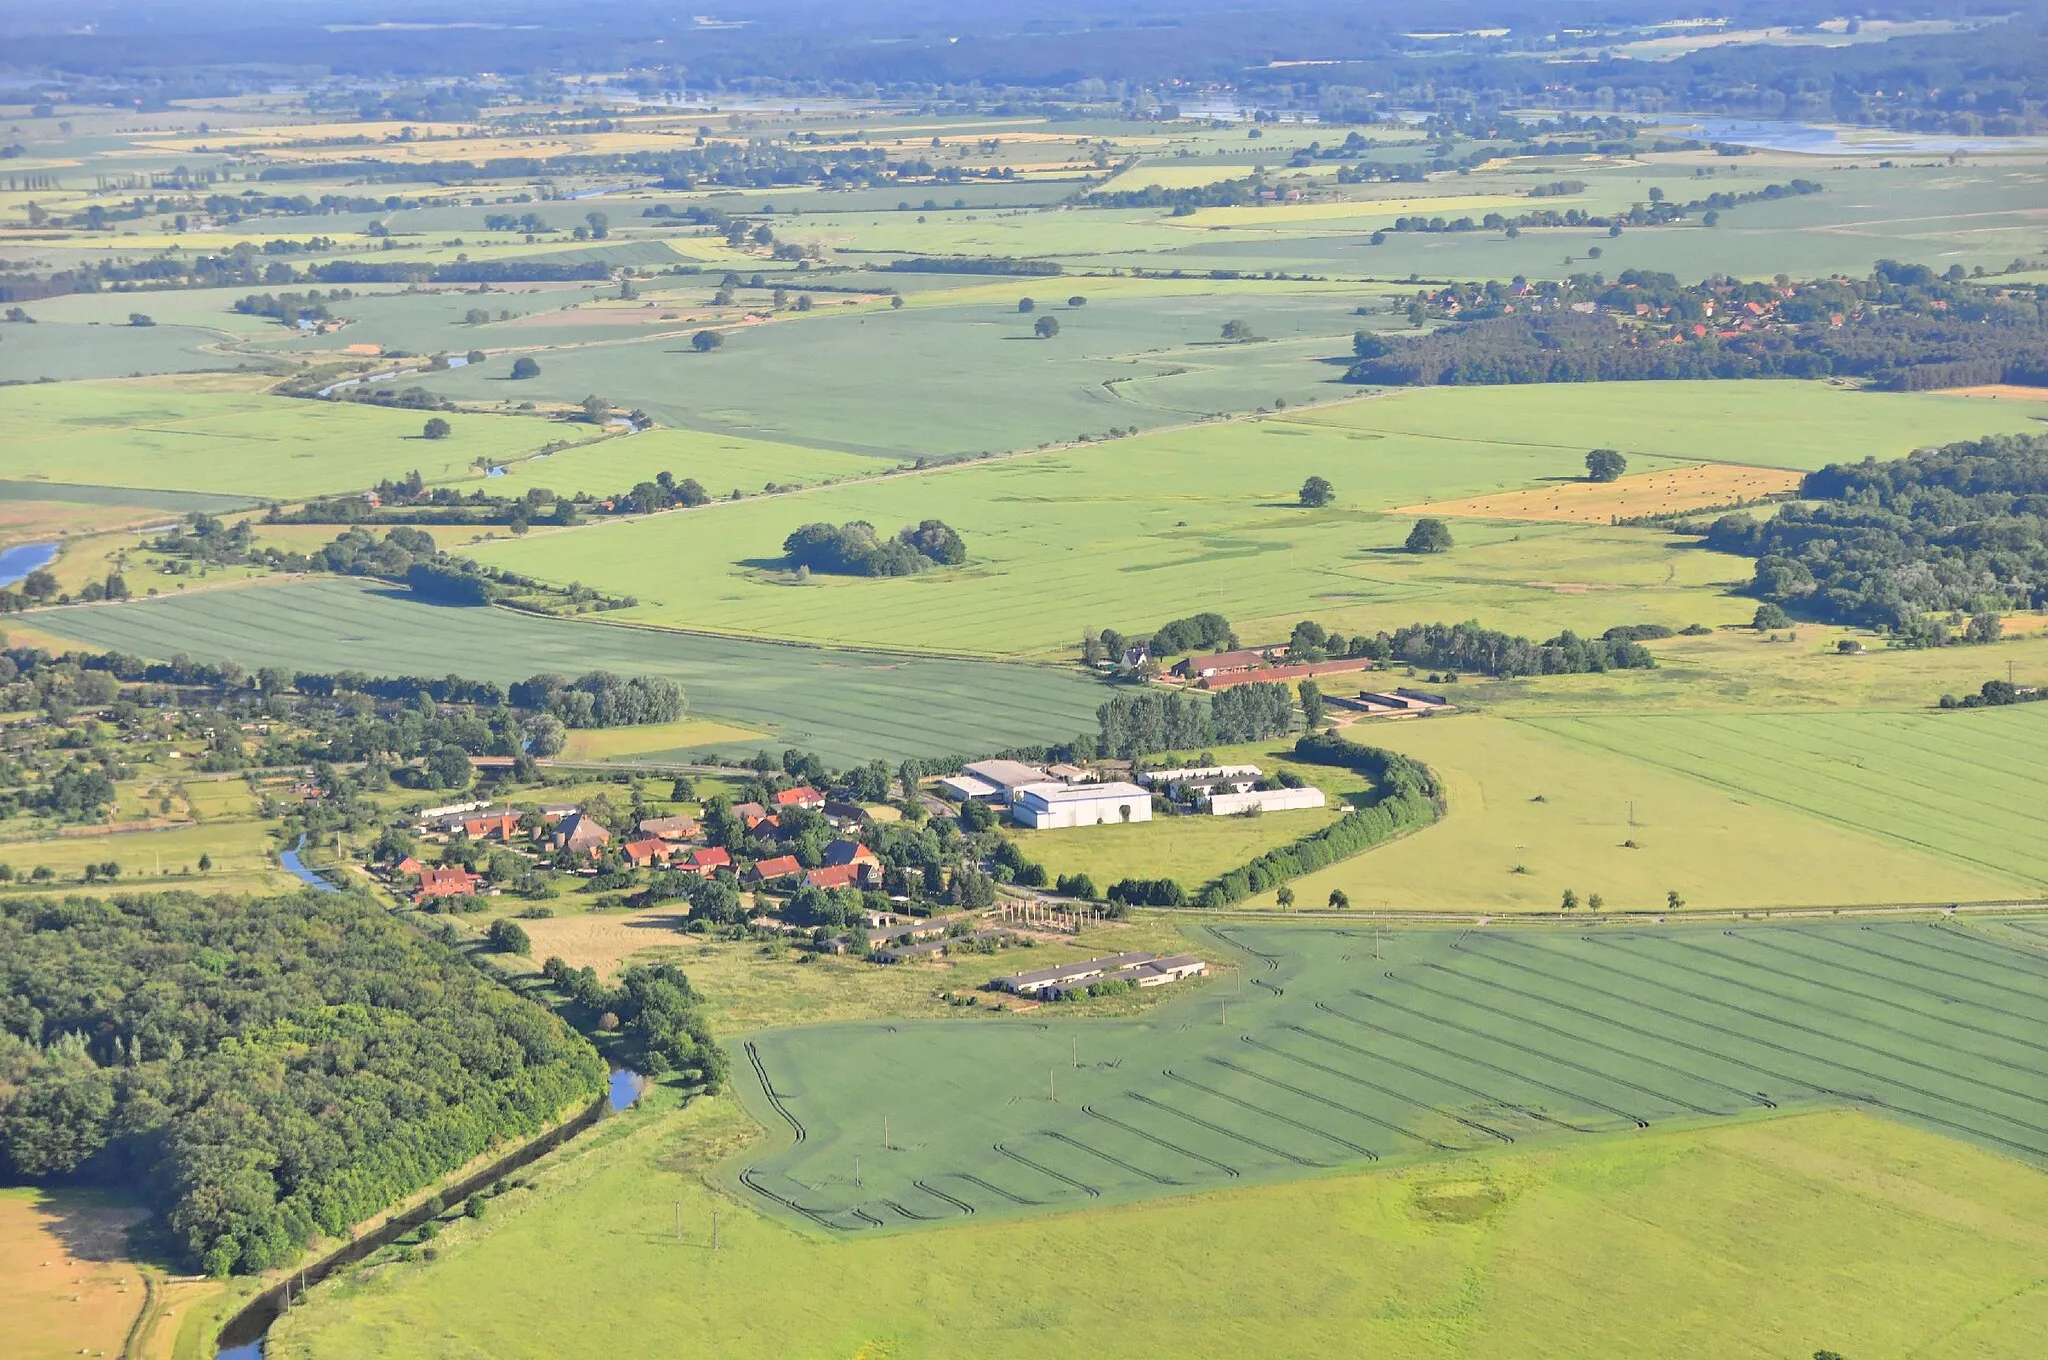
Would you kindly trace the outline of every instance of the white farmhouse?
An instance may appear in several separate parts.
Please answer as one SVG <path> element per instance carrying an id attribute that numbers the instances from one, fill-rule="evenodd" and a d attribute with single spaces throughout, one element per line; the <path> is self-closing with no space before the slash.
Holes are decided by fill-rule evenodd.
<path id="1" fill-rule="evenodd" d="M 1046 829 L 1151 821 L 1151 794 L 1143 788 L 1127 782 L 1071 785 L 1049 781 L 1012 788 L 1010 804 L 1012 819 L 1021 826 Z"/>

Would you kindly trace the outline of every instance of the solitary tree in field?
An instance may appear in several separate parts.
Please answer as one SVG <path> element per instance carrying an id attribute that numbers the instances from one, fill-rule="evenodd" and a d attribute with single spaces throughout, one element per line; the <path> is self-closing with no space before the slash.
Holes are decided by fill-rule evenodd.
<path id="1" fill-rule="evenodd" d="M 470 350 L 466 356 L 466 363 L 470 365 L 479 365 L 485 362 L 487 356 L 482 350 Z"/>
<path id="2" fill-rule="evenodd" d="M 1295 901 L 1295 895 L 1291 887 L 1283 884 L 1276 893 L 1276 902 L 1282 910 L 1291 910 Z"/>
<path id="3" fill-rule="evenodd" d="M 1067 305 L 1071 308 L 1079 308 L 1085 306 L 1087 301 L 1086 297 L 1081 295 L 1073 295 L 1067 301 Z"/>
<path id="4" fill-rule="evenodd" d="M 1029 297 L 1019 298 L 1017 305 L 1017 311 L 1021 314 L 1032 313 L 1035 309 L 1035 300 Z"/>
<path id="5" fill-rule="evenodd" d="M 1406 551 L 1417 554 L 1446 552 L 1453 547 L 1453 540 L 1447 525 L 1440 518 L 1426 517 L 1418 520 L 1405 542 Z"/>
<path id="6" fill-rule="evenodd" d="M 694 335 L 691 342 L 694 349 L 701 353 L 707 353 L 714 350 L 722 345 L 722 337 L 718 332 L 711 330 L 703 330 Z"/>
<path id="7" fill-rule="evenodd" d="M 586 421 L 595 424 L 603 422 L 609 414 L 610 404 L 607 400 L 594 394 L 586 396 L 580 404 Z"/>
<path id="8" fill-rule="evenodd" d="M 1348 895 L 1342 889 L 1334 889 L 1329 893 L 1328 904 L 1331 909 L 1347 909 L 1349 905 Z"/>
<path id="9" fill-rule="evenodd" d="M 522 356 L 513 363 L 510 376 L 517 380 L 525 380 L 537 377 L 541 371 L 540 366 L 536 360 L 529 356 Z"/>
<path id="10" fill-rule="evenodd" d="M 1051 316 L 1041 316 L 1034 324 L 1034 334 L 1041 339 L 1049 339 L 1057 336 L 1060 329 L 1058 320 Z"/>
<path id="11" fill-rule="evenodd" d="M 586 215 L 590 238 L 602 240 L 607 238 L 608 234 L 609 219 L 605 213 L 594 211 Z"/>
<path id="12" fill-rule="evenodd" d="M 1320 508 L 1332 502 L 1334 498 L 1334 488 L 1331 483 L 1322 477 L 1312 475 L 1306 479 L 1299 491 L 1299 501 L 1302 506 L 1310 508 Z"/>
<path id="13" fill-rule="evenodd" d="M 1240 319 L 1234 319 L 1224 323 L 1221 329 L 1222 338 L 1227 341 L 1243 341 L 1257 338 L 1250 324 Z"/>
<path id="14" fill-rule="evenodd" d="M 1667 906 L 1669 910 L 1676 911 L 1685 906 L 1685 900 L 1676 890 L 1672 890 L 1667 893 Z"/>
<path id="15" fill-rule="evenodd" d="M 1597 483 L 1608 483 L 1616 481 L 1626 471 L 1626 459 L 1616 449 L 1592 449 L 1585 458 L 1588 480 Z"/>
<path id="16" fill-rule="evenodd" d="M 1579 905 L 1579 898 L 1574 890 L 1568 888 L 1563 891 L 1560 905 L 1563 910 L 1570 911 L 1576 909 Z"/>

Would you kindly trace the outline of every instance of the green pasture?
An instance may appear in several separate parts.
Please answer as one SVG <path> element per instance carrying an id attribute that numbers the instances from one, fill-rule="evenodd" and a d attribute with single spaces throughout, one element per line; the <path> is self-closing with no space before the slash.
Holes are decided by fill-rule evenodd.
<path id="1" fill-rule="evenodd" d="M 807 493 L 526 537 L 478 549 L 479 557 L 550 580 L 582 582 L 636 595 L 647 622 L 821 642 L 1001 654 L 1060 654 L 1088 627 L 1142 628 L 1204 608 L 1222 610 L 1248 637 L 1310 615 L 1347 629 L 1469 617 L 1532 634 L 1637 623 L 1735 622 L 1753 612 L 1722 592 L 1750 576 L 1749 565 L 1655 530 L 1459 521 L 1456 551 L 1422 559 L 1398 550 L 1413 521 L 1388 509 L 1583 476 L 1584 450 L 1604 443 L 1626 447 L 1637 472 L 1706 459 L 1805 462 L 1902 454 L 1917 446 L 2034 424 L 2020 403 L 1852 392 L 1818 383 L 1765 382 L 1544 386 L 1408 391 L 1247 422 L 1217 423 Z M 798 585 L 773 569 L 784 536 L 804 521 L 868 519 L 886 531 L 936 516 L 966 536 L 971 562 L 961 569 L 898 580 L 817 577 Z M 1309 474 L 1331 479 L 1340 499 L 1322 512 L 1299 509 L 1294 494 Z M 1805 432 L 1772 450 L 1773 430 Z"/>
<path id="2" fill-rule="evenodd" d="M 667 470 L 679 481 L 694 477 L 715 497 L 737 490 L 755 494 L 768 485 L 791 486 L 876 475 L 893 464 L 837 451 L 687 430 L 658 429 L 626 438 L 612 439 L 513 463 L 487 485 L 494 494 L 517 495 L 538 486 L 563 494 L 586 492 L 600 496 L 625 492 Z"/>
<path id="3" fill-rule="evenodd" d="M 546 669 L 574 675 L 594 669 L 667 676 L 683 686 L 693 715 L 721 718 L 772 734 L 766 745 L 798 745 L 835 761 L 984 752 L 1024 744 L 1063 740 L 1094 726 L 1094 711 L 1107 695 L 1099 684 L 1070 669 L 820 649 L 536 617 L 504 610 L 424 605 L 402 590 L 344 578 L 192 592 L 129 605 L 76 607 L 38 612 L 37 630 L 81 643 L 156 658 L 178 653 L 304 670 L 354 669 L 382 675 L 458 673 L 507 683 Z M 645 753 L 648 758 L 687 759 L 696 749 Z"/>
<path id="4" fill-rule="evenodd" d="M 2024 705 L 2013 709 L 1949 713 L 1793 712 L 1582 714 L 1530 719 L 1531 725 L 1568 741 L 1707 782 L 1744 799 L 1774 804 L 2038 890 L 2048 882 L 2048 861 L 2033 813 L 2042 761 L 2048 758 L 2048 714 Z"/>
<path id="5" fill-rule="evenodd" d="M 1716 601 L 1718 584 L 1747 578 L 1747 563 L 1686 548 L 1687 541 L 1649 530 L 1460 522 L 1456 552 L 1420 558 L 1400 550 L 1414 516 L 1384 514 L 1385 507 L 1582 475 L 1583 449 L 1436 441 L 1272 420 L 1216 425 L 673 514 L 529 536 L 476 548 L 479 558 L 541 577 L 633 592 L 641 602 L 633 616 L 657 623 L 813 641 L 995 654 L 1066 654 L 1086 627 L 1138 630 L 1201 609 L 1220 609 L 1249 636 L 1311 614 L 1331 625 L 1388 627 L 1427 618 L 1474 617 L 1537 631 L 1653 620 L 1676 625 L 1749 613 Z M 958 569 L 893 580 L 817 576 L 798 584 L 776 568 L 785 535 L 806 521 L 868 519 L 886 532 L 936 516 L 965 535 L 971 562 Z M 1339 503 L 1315 512 L 1296 505 L 1298 486 L 1311 474 L 1336 483 Z"/>
<path id="6" fill-rule="evenodd" d="M 1090 279 L 1036 278 L 919 299 L 902 309 L 821 309 L 763 324 L 725 329 L 722 349 L 699 354 L 683 334 L 637 339 L 590 329 L 582 340 L 535 351 L 542 374 L 524 382 L 504 381 L 505 362 L 423 376 L 421 386 L 464 401 L 580 401 L 588 392 L 647 410 L 667 425 L 893 457 L 942 457 L 1031 446 L 1135 425 L 1146 429 L 1204 414 L 1349 395 L 1338 383 L 1364 296 L 1356 290 L 1275 293 L 1124 290 L 1096 295 Z M 1122 399 L 1122 381 L 1183 376 L 1169 401 Z M 1245 320 L 1267 343 L 1224 344 L 1220 329 L 1229 320 Z M 495 326 L 490 345 L 518 344 L 523 327 Z M 1033 324 L 1047 315 L 1062 327 L 1054 340 L 1034 339 Z M 1034 315 L 1017 311 L 1023 296 L 1041 305 Z M 1212 389 L 1203 380 L 1211 371 L 1224 375 Z M 1066 305 L 1075 294 L 1090 299 L 1082 308 Z"/>
<path id="7" fill-rule="evenodd" d="M 1824 382 L 1746 380 L 1454 387 L 1397 390 L 1370 399 L 1287 414 L 1288 421 L 1428 441 L 1436 460 L 1456 457 L 1459 445 L 1482 443 L 1541 450 L 1562 459 L 1595 447 L 1615 447 L 1630 457 L 1747 464 L 1808 470 L 1830 463 L 1901 457 L 1918 448 L 2001 433 L 2042 432 L 2048 405 L 1934 394 L 1870 392 Z"/>
<path id="8" fill-rule="evenodd" d="M 1603 897 L 1605 910 L 1663 910 L 1673 890 L 1693 909 L 2011 900 L 2029 895 L 2031 879 L 2012 864 L 1963 864 L 1865 824 L 1854 826 L 1755 795 L 1782 772 L 1772 755 L 1755 757 L 1764 771 L 1749 789 L 1716 786 L 1646 759 L 1656 718 L 1644 729 L 1620 728 L 1635 735 L 1600 748 L 1562 737 L 1556 728 L 1582 720 L 1518 722 L 1488 712 L 1411 720 L 1361 722 L 1346 730 L 1351 739 L 1400 751 L 1427 763 L 1444 784 L 1449 813 L 1435 825 L 1293 882 L 1300 908 L 1321 907 L 1333 889 L 1345 891 L 1354 909 L 1508 913 L 1559 910 L 1564 890 Z M 1452 688 L 1456 702 L 1505 712 L 1549 714 L 1582 698 L 1562 678 L 1531 683 L 1523 701 L 1500 703 L 1492 696 L 1521 687 L 1466 681 Z M 1753 716 L 1740 709 L 1700 718 L 1706 729 L 1742 728 Z M 1970 801 L 1952 790 L 1922 800 L 1962 817 Z M 1743 675 L 1732 657 L 1723 675 L 1697 677 L 1696 686 Z M 1594 730 L 1609 731 L 1608 717 L 1584 718 Z M 1257 905 L 1273 906 L 1270 892 Z"/>
<path id="9" fill-rule="evenodd" d="M 752 1126 L 724 1098 L 642 1110 L 567 1148 L 537 1170 L 532 1188 L 493 1200 L 488 1218 L 450 1223 L 431 1262 L 371 1265 L 315 1290 L 271 1331 L 266 1352 L 280 1360 L 481 1355 L 520 1360 L 573 1353 L 590 1344 L 589 1299 L 630 1299 L 630 1320 L 606 1334 L 605 1351 L 626 1360 L 704 1349 L 739 1360 L 918 1359 L 1002 1351 L 1073 1355 L 1100 1348 L 1106 1335 L 1141 1335 L 1146 1355 L 1182 1357 L 1258 1354 L 1294 1360 L 1364 1352 L 1434 1360 L 1605 1360 L 1618 1355 L 1904 1355 L 1950 1360 L 2030 1354 L 2048 1343 L 2038 1281 L 2048 1183 L 2035 1169 L 1862 1112 L 1834 1111 L 1706 1128 L 1671 1128 L 1252 1188 L 1192 1193 L 1100 1210 L 966 1224 L 946 1232 L 820 1242 L 734 1203 L 702 1183 L 704 1166 L 745 1143 Z"/>
<path id="10" fill-rule="evenodd" d="M 1995 269 L 2038 253 L 2039 239 L 2031 215 L 2040 195 L 2041 156 L 1986 158 L 1953 166 L 1924 164 L 1880 169 L 1870 158 L 1779 155 L 1748 156 L 1734 163 L 1688 152 L 1609 167 L 1562 163 L 1546 168 L 1547 177 L 1582 179 L 1589 186 L 1580 200 L 1519 200 L 1509 207 L 1429 214 L 1480 218 L 1488 210 L 1511 216 L 1531 208 L 1581 206 L 1597 211 L 1645 200 L 1652 185 L 1679 202 L 1717 192 L 1743 193 L 1799 177 L 1824 183 L 1822 194 L 1735 206 L 1708 229 L 1696 217 L 1672 226 L 1636 229 L 1611 239 L 1604 228 L 1528 228 L 1515 240 L 1498 231 L 1389 233 L 1383 245 L 1370 245 L 1369 234 L 1389 216 L 1364 203 L 1348 221 L 1324 218 L 1325 230 L 1284 229 L 1276 216 L 1253 228 L 1209 232 L 1164 250 L 1139 235 L 1140 222 L 1119 222 L 1090 264 L 1151 270 L 1266 269 L 1395 280 L 1558 278 L 1577 272 L 1663 271 L 1692 282 L 1719 272 L 1739 277 L 1864 275 L 1882 258 Z M 1519 175 L 1476 172 L 1457 181 L 1462 190 L 1524 193 L 1527 181 Z M 1719 173 L 1695 180 L 1699 166 L 1713 166 Z"/>
<path id="11" fill-rule="evenodd" d="M 120 883 L 132 889 L 169 886 L 198 888 L 220 877 L 265 877 L 284 885 L 293 881 L 273 864 L 275 844 L 265 823 L 220 821 L 154 831 L 0 840 L 0 861 L 14 868 L 19 881 L 40 865 L 52 869 L 59 878 L 46 891 L 69 891 L 88 865 L 112 861 L 121 865 Z M 214 868 L 201 877 L 196 863 L 203 853 L 211 858 Z"/>
<path id="12" fill-rule="evenodd" d="M 470 477 L 469 462 L 480 456 L 501 460 L 524 456 L 554 438 L 579 437 L 579 429 L 537 420 L 456 414 L 447 417 L 454 431 L 445 441 L 421 438 L 423 414 L 358 405 L 272 397 L 231 382 L 186 389 L 167 382 L 129 383 L 109 382 L 0 387 L 0 421 L 10 432 L 0 456 L 0 478 L 258 497 L 289 497 L 355 490 L 417 469 L 431 482 Z"/>
<path id="13" fill-rule="evenodd" d="M 220 351 L 219 344 L 229 338 L 224 333 L 200 326 L 159 323 L 150 327 L 129 326 L 124 310 L 118 324 L 70 323 L 40 319 L 35 326 L 0 324 L 0 383 L 29 384 L 250 368 L 250 360 Z M 149 298 L 130 297 L 132 311 L 148 307 Z"/>

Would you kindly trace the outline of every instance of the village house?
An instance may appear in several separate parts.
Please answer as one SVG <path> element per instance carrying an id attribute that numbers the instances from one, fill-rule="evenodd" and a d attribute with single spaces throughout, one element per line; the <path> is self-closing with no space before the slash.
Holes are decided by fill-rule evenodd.
<path id="1" fill-rule="evenodd" d="M 743 877 L 743 881 L 751 886 L 761 886 L 802 872 L 800 862 L 791 854 L 758 861 Z"/>
<path id="2" fill-rule="evenodd" d="M 509 842 L 520 833 L 520 818 L 516 813 L 504 812 L 465 821 L 462 826 L 465 833 L 472 840 L 493 840 L 501 842 Z"/>
<path id="3" fill-rule="evenodd" d="M 842 838 L 829 842 L 823 852 L 823 862 L 827 867 L 845 865 L 867 866 L 879 871 L 881 864 L 880 857 L 859 841 Z"/>
<path id="4" fill-rule="evenodd" d="M 826 803 L 825 795 L 807 784 L 777 791 L 771 799 L 778 809 L 793 808 L 822 811 Z"/>
<path id="5" fill-rule="evenodd" d="M 841 889 L 861 887 L 871 871 L 867 865 L 849 863 L 810 870 L 806 875 L 807 881 L 813 886 L 823 889 Z"/>
<path id="6" fill-rule="evenodd" d="M 549 840 L 553 848 L 596 859 L 613 838 L 607 829 L 579 810 L 565 817 L 555 828 Z"/>
<path id="7" fill-rule="evenodd" d="M 721 847 L 700 847 L 690 851 L 678 867 L 697 874 L 704 878 L 710 878 L 720 869 L 730 870 L 732 866 L 731 854 Z"/>
<path id="8" fill-rule="evenodd" d="M 624 843 L 621 849 L 624 858 L 636 868 L 645 868 L 657 863 L 665 863 L 679 851 L 677 847 L 657 837 L 651 837 Z"/>
<path id="9" fill-rule="evenodd" d="M 420 884 L 415 893 L 415 904 L 421 904 L 439 898 L 474 895 L 480 880 L 478 876 L 459 866 L 424 868 L 420 871 Z"/>
<path id="10" fill-rule="evenodd" d="M 666 841 L 684 841 L 692 838 L 698 833 L 699 825 L 695 820 L 685 816 L 666 817 L 645 819 L 638 823 L 637 829 L 644 836 L 656 837 Z"/>

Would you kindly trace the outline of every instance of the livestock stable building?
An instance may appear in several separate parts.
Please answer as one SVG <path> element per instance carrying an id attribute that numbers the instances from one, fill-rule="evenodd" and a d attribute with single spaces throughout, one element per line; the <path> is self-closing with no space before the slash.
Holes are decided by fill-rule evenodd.
<path id="1" fill-rule="evenodd" d="M 1138 823 L 1152 820 L 1151 795 L 1145 788 L 1126 782 L 1071 785 L 1050 781 L 1017 787 L 1011 792 L 1010 811 L 1013 822 L 1034 829 L 1055 829 L 1108 824 Z"/>
<path id="2" fill-rule="evenodd" d="M 1078 994 L 1105 981 L 1125 981 L 1144 987 L 1163 985 L 1207 972 L 1206 962 L 1192 955 L 1161 957 L 1145 952 L 1126 952 L 1073 963 L 1052 966 L 994 979 L 990 987 L 1028 996 L 1057 996 Z"/>

